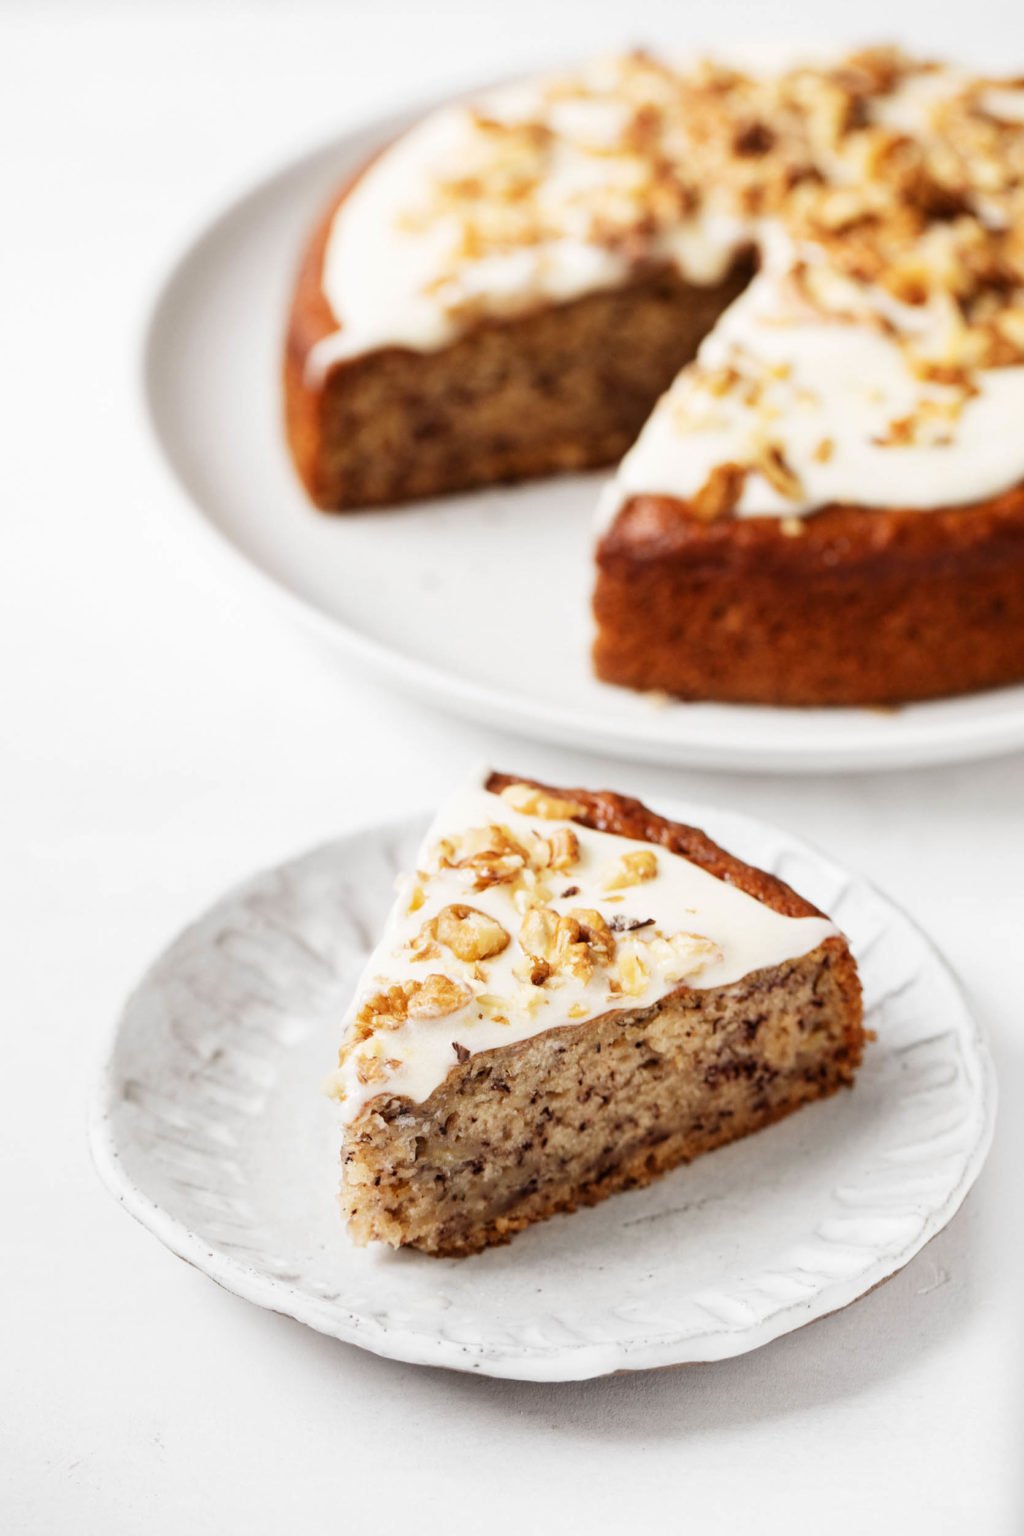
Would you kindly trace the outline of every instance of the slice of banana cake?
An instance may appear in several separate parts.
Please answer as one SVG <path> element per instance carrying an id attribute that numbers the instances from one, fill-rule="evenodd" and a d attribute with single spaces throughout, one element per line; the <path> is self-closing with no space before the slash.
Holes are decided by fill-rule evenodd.
<path id="1" fill-rule="evenodd" d="M 614 792 L 558 789 L 486 772 L 446 803 L 425 837 L 414 872 L 404 879 L 381 942 L 371 956 L 346 1019 L 340 1061 L 329 1087 L 343 1108 L 342 1205 L 353 1238 L 459 1256 L 499 1243 L 534 1221 L 642 1184 L 695 1156 L 750 1133 L 852 1081 L 864 1046 L 860 984 L 847 942 L 830 921 L 784 883 L 725 852 L 700 831 L 664 818 Z"/>

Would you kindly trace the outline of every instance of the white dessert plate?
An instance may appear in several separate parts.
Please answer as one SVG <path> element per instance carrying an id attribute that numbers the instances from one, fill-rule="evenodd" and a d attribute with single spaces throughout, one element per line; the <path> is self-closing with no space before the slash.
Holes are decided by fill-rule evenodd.
<path id="1" fill-rule="evenodd" d="M 868 1025 L 875 1031 L 854 1089 L 670 1174 L 650 1187 L 530 1228 L 508 1245 L 462 1261 L 354 1247 L 342 1227 L 336 1204 L 339 1135 L 333 1106 L 319 1091 L 336 1058 L 340 1018 L 370 945 L 391 903 L 395 872 L 413 859 L 425 823 L 378 827 L 340 840 L 240 885 L 177 939 L 151 969 L 124 1009 L 103 1074 L 92 1122 L 92 1145 L 99 1172 L 121 1204 L 177 1253 L 240 1296 L 390 1358 L 524 1380 L 553 1381 L 736 1356 L 849 1304 L 900 1268 L 951 1219 L 981 1168 L 992 1134 L 996 1093 L 988 1054 L 953 978 L 912 922 L 879 893 L 805 845 L 751 819 L 690 804 L 658 807 L 706 828 L 732 850 L 783 877 L 834 916 L 853 941 L 865 988 Z"/>
<path id="2" fill-rule="evenodd" d="M 246 566 L 347 660 L 471 718 L 533 736 L 623 756 L 680 765 L 797 771 L 881 768 L 981 757 L 1024 746 L 1024 686 L 887 713 L 857 710 L 788 710 L 660 702 L 597 682 L 589 670 L 592 511 L 603 477 L 593 474 L 446 498 L 407 508 L 326 517 L 312 509 L 292 472 L 281 430 L 280 380 L 284 322 L 299 250 L 340 181 L 409 119 L 385 120 L 345 136 L 265 180 L 205 226 L 174 266 L 151 315 L 145 347 L 145 394 L 150 418 L 171 476 L 161 482 L 233 556 L 236 570 Z"/>

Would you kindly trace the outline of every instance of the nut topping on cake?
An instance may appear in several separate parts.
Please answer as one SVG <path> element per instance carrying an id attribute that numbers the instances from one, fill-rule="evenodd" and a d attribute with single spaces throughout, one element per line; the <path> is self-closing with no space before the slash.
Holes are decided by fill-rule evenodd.
<path id="1" fill-rule="evenodd" d="M 623 942 L 617 967 L 617 980 L 622 993 L 636 997 L 644 991 L 656 967 L 666 983 L 673 983 L 696 975 L 713 961 L 722 957 L 718 946 L 703 936 L 681 932 L 666 938 L 657 936 L 647 939 L 631 939 Z"/>
<path id="2" fill-rule="evenodd" d="M 486 827 L 470 828 L 455 839 L 445 839 L 439 846 L 438 855 L 440 866 L 453 868 L 463 873 L 478 892 L 496 884 L 511 883 L 518 879 L 529 863 L 527 852 L 512 836 L 506 827 L 492 824 Z"/>
<path id="3" fill-rule="evenodd" d="M 440 974 L 432 974 L 409 996 L 408 1007 L 409 1017 L 423 1019 L 442 1018 L 463 1008 L 470 1002 L 472 995 L 469 989 Z"/>
<path id="4" fill-rule="evenodd" d="M 505 1040 L 608 1014 L 608 1008 L 646 1006 L 724 959 L 716 936 L 676 930 L 683 921 L 700 926 L 700 898 L 692 882 L 711 879 L 666 848 L 598 830 L 582 805 L 564 796 L 523 785 L 519 803 L 545 807 L 523 812 L 487 789 L 468 791 L 430 833 L 416 872 L 400 891 L 386 939 L 368 965 L 371 982 L 350 1009 L 345 1040 L 329 1090 L 353 1116 L 359 1105 L 385 1089 L 402 1094 L 424 1053 L 439 1080 L 452 1066 L 452 1050 L 460 1062 Z M 580 818 L 572 825 L 555 826 L 549 806 L 572 806 Z M 545 883 L 551 872 L 572 866 L 573 881 Z M 468 878 L 480 893 L 473 902 L 459 898 Z M 511 825 L 493 819 L 504 801 Z M 457 1027 L 435 1030 L 435 1021 L 457 1021 Z M 576 897 L 567 911 L 555 906 Z"/>
<path id="5" fill-rule="evenodd" d="M 608 873 L 604 881 L 604 891 L 616 891 L 628 888 L 653 879 L 658 875 L 658 862 L 656 854 L 648 847 L 623 854 Z"/>
<path id="6" fill-rule="evenodd" d="M 786 460 L 782 447 L 777 443 L 766 443 L 758 455 L 754 467 L 782 497 L 795 501 L 800 500 L 803 494 L 803 488 L 799 478 L 794 472 Z"/>
<path id="7" fill-rule="evenodd" d="M 486 959 L 503 951 L 510 942 L 510 936 L 496 920 L 475 908 L 460 904 L 450 904 L 442 909 L 435 918 L 428 922 L 421 931 L 445 946 L 460 960 L 474 962 Z"/>
<path id="8" fill-rule="evenodd" d="M 501 797 L 518 812 L 550 820 L 570 819 L 581 814 L 583 807 L 576 801 L 546 793 L 533 786 L 523 783 L 514 783 L 502 788 Z"/>
<path id="9" fill-rule="evenodd" d="M 730 516 L 740 501 L 747 472 L 743 466 L 729 463 L 715 466 L 703 485 L 690 500 L 690 509 L 699 520 L 709 522 Z"/>
<path id="10" fill-rule="evenodd" d="M 569 828 L 561 828 L 549 837 L 538 837 L 532 852 L 532 863 L 536 869 L 563 872 L 570 870 L 579 859 L 579 843 L 576 834 Z"/>
<path id="11" fill-rule="evenodd" d="M 557 242 L 575 241 L 612 252 L 631 265 L 663 257 L 665 242 L 709 214 L 777 221 L 837 277 L 882 289 L 900 304 L 923 310 L 946 295 L 955 299 L 964 325 L 956 347 L 970 366 L 1005 366 L 1024 357 L 1024 338 L 997 322 L 1008 291 L 1024 286 L 1024 251 L 1019 233 L 1024 195 L 1024 121 L 1015 97 L 1002 111 L 998 81 L 954 75 L 890 49 L 874 49 L 819 67 L 802 65 L 761 77 L 708 60 L 681 71 L 643 51 L 601 61 L 578 73 L 533 82 L 529 90 L 494 96 L 492 105 L 462 108 L 458 170 L 435 169 L 409 189 L 417 205 L 398 210 L 395 223 L 406 235 L 431 237 L 447 253 L 424 287 L 461 319 L 515 307 L 516 295 L 480 284 L 474 270 L 517 251 L 540 265 Z M 903 338 L 913 350 L 919 339 L 911 326 Z"/>
<path id="12" fill-rule="evenodd" d="M 362 1006 L 356 1016 L 356 1035 L 363 1040 L 380 1031 L 399 1030 L 412 1018 L 426 1019 L 443 1017 L 465 1006 L 472 998 L 471 990 L 436 972 L 421 981 L 410 981 L 393 985 L 370 997 Z"/>
<path id="13" fill-rule="evenodd" d="M 663 279 L 694 294 L 671 299 L 671 312 L 691 302 L 698 322 L 706 295 L 709 329 L 669 398 L 663 433 L 643 432 L 618 483 L 623 497 L 672 496 L 700 521 L 812 513 L 825 507 L 968 505 L 1006 491 L 1021 479 L 1019 454 L 984 450 L 1018 414 L 1024 383 L 998 375 L 1024 367 L 1024 85 L 916 60 L 895 49 L 874 49 L 761 74 L 713 60 L 683 63 L 636 51 L 509 86 L 440 110 L 377 157 L 337 206 L 318 280 L 339 327 L 318 337 L 303 364 L 312 391 L 350 361 L 402 347 L 410 357 L 447 348 L 491 320 L 514 349 L 519 321 L 536 376 L 545 378 L 544 343 L 529 341 L 534 322 L 564 312 L 569 337 L 576 300 L 643 309 Z M 499 454 L 469 447 L 453 459 L 486 481 L 515 461 L 531 473 L 590 461 L 588 409 L 547 443 L 543 407 L 512 421 Z M 507 806 L 540 819 L 573 819 L 574 803 L 518 783 L 501 792 Z M 954 391 L 973 406 L 945 428 L 915 426 L 934 385 Z M 305 475 L 315 494 L 343 506 L 363 494 L 333 467 L 339 451 Z M 446 472 L 413 455 L 429 487 L 445 486 Z M 382 496 L 379 464 L 370 448 L 372 498 Z M 398 419 L 419 419 L 396 386 Z M 498 415 L 517 415 L 512 396 L 499 390 Z M 393 475 L 399 494 L 410 474 L 402 467 Z M 602 373 L 601 346 L 595 339 L 592 367 Z M 637 424 L 623 416 L 623 442 Z M 889 396 L 870 406 L 872 386 Z M 888 422 L 916 423 L 889 434 Z"/>
<path id="14" fill-rule="evenodd" d="M 615 939 L 600 913 L 593 909 L 573 909 L 569 914 L 559 914 L 549 908 L 534 908 L 525 916 L 520 932 L 520 944 L 530 959 L 549 968 L 549 972 L 567 972 L 581 982 L 588 982 L 596 966 L 608 964 L 615 954 Z"/>

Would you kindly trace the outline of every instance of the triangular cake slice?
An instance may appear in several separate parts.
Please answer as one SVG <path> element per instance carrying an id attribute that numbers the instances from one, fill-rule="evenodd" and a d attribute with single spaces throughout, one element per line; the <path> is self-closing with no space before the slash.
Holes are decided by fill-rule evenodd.
<path id="1" fill-rule="evenodd" d="M 475 1252 L 539 1220 L 647 1182 L 682 1162 L 763 1127 L 852 1081 L 864 1044 L 859 980 L 847 942 L 831 922 L 785 884 L 726 853 L 701 832 L 658 816 L 636 801 L 608 792 L 559 790 L 486 772 L 450 800 L 431 827 L 353 999 L 331 1090 L 341 1103 L 344 1123 L 342 1203 L 352 1237 L 453 1256 Z"/>

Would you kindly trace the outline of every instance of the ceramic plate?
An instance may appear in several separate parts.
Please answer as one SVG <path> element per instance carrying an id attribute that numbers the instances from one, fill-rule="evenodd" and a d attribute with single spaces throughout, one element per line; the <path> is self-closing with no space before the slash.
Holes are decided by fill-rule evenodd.
<path id="1" fill-rule="evenodd" d="M 835 917 L 852 941 L 863 974 L 868 1026 L 877 1031 L 854 1088 L 639 1190 L 522 1232 L 509 1246 L 459 1261 L 352 1246 L 336 1207 L 338 1130 L 320 1086 L 336 1058 L 340 1019 L 371 943 L 391 903 L 396 870 L 410 866 L 426 823 L 377 828 L 343 839 L 241 885 L 184 933 L 155 964 L 125 1008 L 103 1076 L 92 1128 L 97 1168 L 120 1202 L 172 1249 L 234 1292 L 343 1340 L 394 1358 L 519 1379 L 561 1380 L 738 1355 L 850 1303 L 903 1266 L 954 1214 L 979 1171 L 991 1138 L 995 1095 L 989 1058 L 954 980 L 918 930 L 889 901 L 806 846 L 750 819 L 688 804 L 658 808 L 698 824 L 747 859 L 782 876 Z"/>
<path id="2" fill-rule="evenodd" d="M 342 178 L 404 125 L 400 119 L 355 132 L 269 178 L 204 228 L 177 264 L 160 295 L 148 329 L 144 383 L 149 413 L 178 496 L 241 562 L 344 656 L 469 717 L 538 737 L 624 756 L 682 765 L 799 771 L 886 767 L 978 757 L 1024 745 L 1024 687 L 909 708 L 900 712 L 768 710 L 754 707 L 668 704 L 598 683 L 589 671 L 592 511 L 603 477 L 589 475 L 442 499 L 410 508 L 327 517 L 312 510 L 291 471 L 280 426 L 280 359 L 289 289 L 304 238 Z"/>

